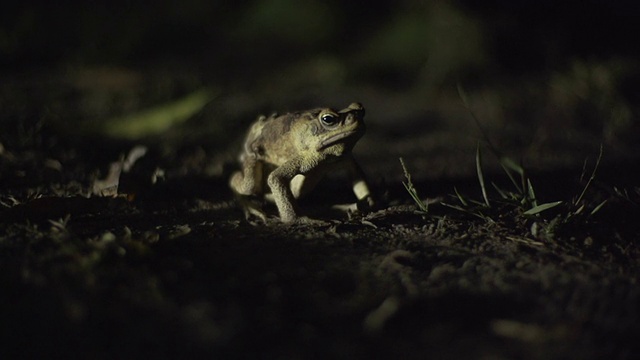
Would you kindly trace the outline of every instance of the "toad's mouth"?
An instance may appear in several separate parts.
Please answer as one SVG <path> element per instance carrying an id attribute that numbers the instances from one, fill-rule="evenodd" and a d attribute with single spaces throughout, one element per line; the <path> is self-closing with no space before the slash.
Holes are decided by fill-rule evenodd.
<path id="1" fill-rule="evenodd" d="M 355 129 L 353 130 L 347 131 L 336 134 L 329 137 L 321 141 L 317 148 L 318 152 L 319 151 L 323 150 L 337 143 L 346 138 L 356 135 L 359 131 Z"/>

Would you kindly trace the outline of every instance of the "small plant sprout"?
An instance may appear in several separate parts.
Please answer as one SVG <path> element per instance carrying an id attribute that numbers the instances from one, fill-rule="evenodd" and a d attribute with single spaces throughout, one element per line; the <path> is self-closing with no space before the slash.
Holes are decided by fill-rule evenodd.
<path id="1" fill-rule="evenodd" d="M 428 203 L 422 200 L 419 196 L 412 182 L 410 174 L 406 166 L 402 157 L 400 157 L 399 160 L 403 169 L 404 175 L 406 179 L 406 182 L 401 182 L 414 201 L 421 212 L 428 213 L 429 208 L 428 207 Z"/>
<path id="2" fill-rule="evenodd" d="M 555 207 L 564 202 L 560 201 L 539 204 L 532 182 L 527 176 L 523 168 L 507 157 L 500 157 L 499 160 L 504 171 L 512 183 L 515 189 L 511 191 L 500 188 L 496 183 L 491 183 L 499 196 L 498 200 L 492 201 L 511 205 L 522 209 L 523 215 L 528 216 L 536 215 L 542 212 Z M 483 201 L 468 200 L 463 197 L 458 190 L 454 187 L 455 195 L 460 202 L 462 206 L 451 205 L 442 203 L 445 206 L 470 213 L 481 218 L 488 219 L 486 215 L 482 214 L 482 208 L 491 208 L 491 201 L 486 184 L 484 173 L 482 167 L 482 155 L 481 148 L 479 145 L 476 152 L 476 171 L 481 190 Z M 480 206 L 474 211 L 468 209 L 471 203 Z M 516 181 L 516 175 L 520 175 L 520 181 Z M 499 156 L 494 150 L 494 155 Z"/>
<path id="3" fill-rule="evenodd" d="M 578 214 L 584 209 L 584 204 L 578 206 L 582 201 L 587 191 L 591 185 L 594 180 L 602 158 L 603 154 L 603 146 L 601 143 L 598 156 L 593 170 L 588 180 L 578 198 L 574 200 L 572 205 L 579 208 L 573 213 Z M 599 211 L 605 204 L 607 201 L 606 199 L 599 204 L 591 211 L 590 215 L 593 215 Z M 586 160 L 585 162 L 585 168 L 586 166 Z M 584 175 L 584 169 L 583 171 L 583 177 Z"/>
<path id="4" fill-rule="evenodd" d="M 504 171 L 514 186 L 516 190 L 515 192 L 508 192 L 503 190 L 494 183 L 491 183 L 503 200 L 518 202 L 521 208 L 526 209 L 523 215 L 534 215 L 557 206 L 561 204 L 561 201 L 539 204 L 532 184 L 522 167 L 509 158 L 503 155 L 491 141 L 481 122 L 471 108 L 468 96 L 462 85 L 458 82 L 457 86 L 458 94 L 464 105 L 480 131 L 489 149 L 498 160 Z M 476 153 L 476 170 L 482 193 L 485 206 L 489 208 L 491 205 L 489 198 L 482 169 L 482 156 L 479 143 Z M 515 173 L 520 175 L 520 184 L 516 179 Z"/>
<path id="5" fill-rule="evenodd" d="M 507 157 L 503 157 L 499 160 L 503 169 L 511 181 L 515 188 L 515 192 L 507 192 L 494 185 L 502 197 L 517 202 L 518 206 L 525 210 L 522 215 L 529 216 L 533 216 L 562 204 L 562 201 L 558 201 L 539 204 L 533 184 L 523 168 Z M 520 183 L 515 179 L 514 172 L 520 175 Z"/>

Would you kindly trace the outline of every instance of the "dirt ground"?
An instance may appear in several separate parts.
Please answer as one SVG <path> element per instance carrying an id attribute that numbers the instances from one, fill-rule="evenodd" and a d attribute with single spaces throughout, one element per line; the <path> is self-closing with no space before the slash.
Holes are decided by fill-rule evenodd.
<path id="1" fill-rule="evenodd" d="M 520 176 L 511 184 L 459 97 L 449 122 L 438 121 L 438 115 L 408 101 L 398 106 L 397 96 L 358 89 L 345 89 L 340 97 L 361 100 L 368 109 L 369 132 L 355 151 L 375 187 L 380 206 L 374 212 L 349 214 L 330 211 L 331 205 L 352 200 L 343 177 L 331 177 L 300 205 L 308 215 L 325 220 L 327 225 L 285 225 L 273 218 L 266 223 L 246 220 L 226 183 L 242 132 L 262 106 L 254 103 L 235 120 L 230 114 L 252 100 L 237 94 L 217 97 L 184 125 L 160 135 L 124 140 L 89 132 L 85 136 L 54 121 L 30 121 L 30 114 L 4 128 L 0 154 L 0 245 L 3 358 L 39 358 L 57 355 L 85 358 L 195 357 L 238 358 L 326 358 L 557 359 L 636 358 L 638 351 L 640 292 L 638 277 L 640 194 L 635 160 L 626 150 L 635 144 L 605 143 L 602 163 L 596 168 L 599 144 L 586 134 L 559 143 L 550 136 L 524 144 L 509 139 L 528 137 L 524 128 L 489 125 L 489 133 L 509 155 L 531 165 L 531 183 L 536 193 L 518 191 Z M 129 172 L 115 177 L 120 196 L 95 194 L 95 185 L 108 178 L 109 164 L 119 160 L 138 144 L 150 149 Z M 56 117 L 73 116 L 78 110 L 71 104 L 101 99 L 63 84 L 40 110 L 57 106 Z M 402 183 L 407 182 L 398 157 L 403 156 L 419 198 L 429 203 L 428 212 L 420 211 Z M 482 163 L 490 207 L 483 198 L 475 161 L 478 142 L 484 156 Z M 229 120 L 231 136 L 212 138 L 219 130 L 205 126 L 219 117 Z M 24 82 L 30 93 L 46 93 L 58 83 Z M 557 207 L 527 215 L 535 200 L 539 204 L 563 201 Z M 330 92 L 310 97 L 340 106 L 345 103 Z M 157 168 L 164 170 L 164 180 L 151 183 Z M 14 106 L 25 100 L 13 97 Z M 595 168 L 595 180 L 588 181 Z"/>

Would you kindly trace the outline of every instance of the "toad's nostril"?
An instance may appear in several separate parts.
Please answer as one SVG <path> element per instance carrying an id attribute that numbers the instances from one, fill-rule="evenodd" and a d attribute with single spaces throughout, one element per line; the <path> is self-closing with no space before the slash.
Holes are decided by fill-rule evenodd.
<path id="1" fill-rule="evenodd" d="M 355 122 L 356 120 L 356 118 L 351 114 L 350 114 L 346 116 L 345 121 L 344 120 L 345 125 L 349 125 Z"/>

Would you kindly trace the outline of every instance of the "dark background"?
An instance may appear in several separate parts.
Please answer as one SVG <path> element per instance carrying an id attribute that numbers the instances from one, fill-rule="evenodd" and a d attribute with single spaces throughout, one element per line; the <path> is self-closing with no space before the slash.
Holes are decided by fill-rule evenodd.
<path id="1" fill-rule="evenodd" d="M 379 1 L 374 3 L 355 1 L 297 1 L 277 0 L 224 2 L 191 0 L 179 3 L 164 1 L 150 3 L 131 1 L 110 2 L 92 1 L 55 4 L 44 1 L 32 1 L 6 6 L 1 16 L 0 35 L 1 64 L 6 72 L 67 66 L 84 66 L 100 64 L 135 65 L 161 61 L 186 61 L 227 80 L 280 66 L 320 54 L 331 54 L 347 61 L 358 61 L 392 67 L 400 60 L 418 67 L 427 62 L 432 53 L 463 39 L 457 38 L 454 30 L 470 34 L 479 42 L 470 57 L 483 57 L 484 63 L 476 71 L 482 74 L 492 71 L 499 74 L 516 75 L 564 69 L 578 58 L 602 61 L 617 57 L 636 59 L 639 54 L 635 41 L 640 5 L 632 1 L 451 1 Z M 440 33 L 430 27 L 437 19 L 443 23 Z M 395 35 L 394 42 L 381 40 Z M 410 67 L 394 71 L 411 72 Z M 382 60 L 376 54 L 385 54 Z"/>
<path id="2" fill-rule="evenodd" d="M 388 1 L 368 2 L 266 0 L 227 2 L 216 1 L 154 2 L 74 2 L 54 5 L 46 1 L 14 4 L 0 14 L 0 76 L 3 85 L 0 107 L 1 121 L 10 124 L 0 141 L 19 144 L 16 124 L 28 133 L 47 124 L 70 140 L 87 135 L 87 128 L 108 127 L 113 118 L 170 102 L 203 87 L 214 89 L 218 97 L 185 126 L 172 129 L 163 141 L 196 142 L 215 152 L 226 150 L 256 114 L 321 106 L 343 107 L 353 100 L 363 102 L 368 110 L 371 136 L 433 134 L 435 129 L 454 134 L 464 128 L 464 137 L 481 137 L 461 100 L 460 87 L 467 93 L 467 104 L 500 148 L 540 169 L 581 163 L 586 156 L 592 156 L 601 144 L 607 145 L 609 155 L 616 159 L 636 156 L 640 71 L 636 41 L 640 6 L 632 1 Z M 415 150 L 392 146 L 391 163 L 399 156 L 421 156 Z M 466 151 L 475 141 L 450 146 Z"/>

